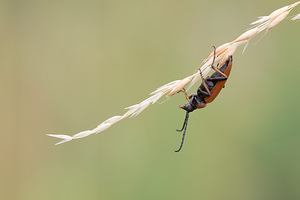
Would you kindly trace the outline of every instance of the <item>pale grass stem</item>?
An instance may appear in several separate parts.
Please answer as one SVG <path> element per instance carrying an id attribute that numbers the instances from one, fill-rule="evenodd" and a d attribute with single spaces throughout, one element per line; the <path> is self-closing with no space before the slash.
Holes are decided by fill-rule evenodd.
<path id="1" fill-rule="evenodd" d="M 96 134 L 101 132 L 109 128 L 114 124 L 119 121 L 127 117 L 134 117 L 141 113 L 145 109 L 151 104 L 153 104 L 158 101 L 161 97 L 165 95 L 169 98 L 181 91 L 190 83 L 187 90 L 191 88 L 195 83 L 201 79 L 198 71 L 192 75 L 180 80 L 173 81 L 164 85 L 160 87 L 150 94 L 151 96 L 145 100 L 140 103 L 126 108 L 128 111 L 124 115 L 120 116 L 115 116 L 108 119 L 100 124 L 95 128 L 91 130 L 82 131 L 72 136 L 67 135 L 51 134 L 46 135 L 62 139 L 63 140 L 55 144 L 57 145 L 64 143 L 72 140 L 81 138 L 86 137 L 92 134 Z M 276 26 L 286 18 L 292 9 L 299 5 L 300 1 L 293 4 L 280 8 L 276 10 L 269 15 L 260 17 L 257 21 L 250 24 L 255 26 L 254 27 L 242 34 L 236 39 L 231 42 L 226 43 L 216 48 L 216 55 L 215 59 L 214 66 L 222 66 L 228 58 L 229 56 L 233 55 L 237 48 L 238 47 L 245 44 L 244 51 L 247 46 L 250 40 L 259 33 L 265 30 L 268 31 Z M 205 58 L 201 67 L 199 67 L 202 72 L 202 74 L 205 78 L 212 70 L 211 66 L 213 59 L 214 52 L 213 51 Z M 294 17 L 290 20 L 296 21 L 294 20 L 300 19 L 300 13 Z"/>

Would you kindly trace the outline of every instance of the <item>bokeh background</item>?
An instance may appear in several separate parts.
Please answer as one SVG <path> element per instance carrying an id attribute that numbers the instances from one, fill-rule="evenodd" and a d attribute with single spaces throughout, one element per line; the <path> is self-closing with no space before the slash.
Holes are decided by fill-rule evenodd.
<path id="1" fill-rule="evenodd" d="M 81 131 L 93 128 L 109 117 L 125 113 L 124 108 L 146 99 L 150 93 L 160 86 L 174 80 L 181 79 L 193 73 L 201 62 L 211 51 L 213 44 L 217 46 L 233 40 L 250 27 L 250 23 L 256 20 L 258 16 L 267 15 L 273 11 L 294 1 L 278 1 L 260 0 L 244 1 L 234 0 L 220 1 L 188 0 L 182 1 L 140 0 L 98 0 L 75 1 L 67 0 L 29 0 L 25 1 L 10 0 L 1 2 L 0 9 L 1 38 L 0 57 L 1 118 L 0 151 L 0 199 L 6 200 L 101 199 L 108 200 L 149 199 L 260 200 L 300 200 L 300 110 L 299 79 L 300 24 L 286 20 L 272 30 L 254 46 L 262 34 L 253 39 L 243 55 L 241 48 L 235 53 L 232 72 L 225 88 L 215 101 L 206 108 L 191 114 L 187 135 L 183 150 L 179 153 L 173 153 L 179 146 L 182 136 L 174 130 L 181 127 L 185 113 L 177 107 L 187 102 L 181 93 L 165 103 L 152 105 L 136 118 L 122 120 L 104 132 L 58 146 L 54 146 L 58 139 L 47 137 L 46 133 L 74 134 Z M 298 13 L 300 9 L 296 8 L 291 15 Z M 196 85 L 189 92 L 195 92 Z"/>

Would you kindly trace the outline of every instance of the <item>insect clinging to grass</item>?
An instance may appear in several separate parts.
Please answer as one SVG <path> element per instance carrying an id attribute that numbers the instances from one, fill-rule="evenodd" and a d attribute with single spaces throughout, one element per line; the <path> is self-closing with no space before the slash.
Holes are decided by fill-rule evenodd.
<path id="1" fill-rule="evenodd" d="M 182 105 L 178 106 L 182 109 L 186 111 L 186 114 L 184 122 L 182 127 L 179 131 L 177 128 L 178 133 L 184 131 L 183 134 L 181 143 L 179 149 L 174 152 L 179 152 L 182 148 L 183 144 L 188 123 L 189 115 L 189 113 L 195 111 L 193 110 L 200 109 L 206 107 L 207 104 L 212 102 L 217 96 L 224 87 L 230 73 L 232 65 L 232 56 L 229 56 L 227 60 L 223 66 L 218 69 L 218 68 L 214 66 L 215 54 L 215 46 L 214 49 L 214 55 L 211 67 L 215 71 L 211 76 L 207 76 L 204 80 L 201 70 L 199 68 L 199 72 L 202 80 L 202 83 L 197 90 L 197 94 L 193 94 L 189 96 L 187 94 L 185 89 L 181 90 L 185 95 L 185 96 L 189 103 Z"/>

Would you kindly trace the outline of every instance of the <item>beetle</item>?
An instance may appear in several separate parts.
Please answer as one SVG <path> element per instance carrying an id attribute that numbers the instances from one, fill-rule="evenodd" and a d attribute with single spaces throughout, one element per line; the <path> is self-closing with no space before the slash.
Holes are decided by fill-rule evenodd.
<path id="1" fill-rule="evenodd" d="M 185 96 L 189 103 L 182 105 L 178 106 L 182 109 L 186 111 L 186 114 L 184 122 L 182 127 L 180 130 L 176 129 L 176 131 L 180 132 L 184 131 L 183 134 L 181 143 L 179 149 L 174 152 L 179 152 L 182 148 L 183 144 L 188 123 L 189 115 L 189 113 L 195 111 L 193 110 L 200 109 L 206 107 L 207 104 L 212 102 L 217 96 L 224 87 L 227 80 L 231 71 L 232 65 L 232 56 L 229 56 L 227 60 L 223 66 L 219 68 L 219 69 L 214 66 L 215 56 L 215 46 L 214 49 L 214 55 L 211 67 L 215 71 L 211 76 L 207 76 L 204 80 L 201 70 L 199 69 L 202 82 L 200 86 L 199 86 L 197 90 L 197 94 L 193 94 L 189 96 L 187 94 L 185 89 L 181 90 L 185 95 Z"/>

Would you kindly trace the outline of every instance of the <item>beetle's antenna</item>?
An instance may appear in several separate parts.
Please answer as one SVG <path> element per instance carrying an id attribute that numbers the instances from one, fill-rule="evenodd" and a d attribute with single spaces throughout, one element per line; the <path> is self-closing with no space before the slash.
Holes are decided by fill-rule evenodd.
<path id="1" fill-rule="evenodd" d="M 184 131 L 182 139 L 181 144 L 178 150 L 174 151 L 177 152 L 179 152 L 181 149 L 183 145 L 186 131 L 188 123 L 189 113 L 190 112 L 186 112 L 186 116 L 183 127 L 180 131 L 182 131 L 184 127 Z"/>
<path id="2" fill-rule="evenodd" d="M 182 128 L 180 130 L 178 129 L 175 130 L 179 132 L 182 132 L 186 125 L 187 124 L 187 120 L 188 120 L 188 115 L 186 114 L 186 116 Z M 188 113 L 188 112 L 187 112 Z"/>

